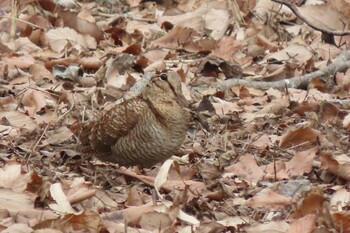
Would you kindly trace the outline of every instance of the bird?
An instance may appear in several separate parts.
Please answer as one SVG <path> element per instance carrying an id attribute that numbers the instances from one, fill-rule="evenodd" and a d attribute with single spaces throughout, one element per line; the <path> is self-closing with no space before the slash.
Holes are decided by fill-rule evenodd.
<path id="1" fill-rule="evenodd" d="M 182 93 L 179 75 L 174 71 L 170 71 L 159 76 L 154 76 L 140 94 L 121 103 L 114 106 L 110 109 L 97 120 L 83 122 L 72 125 L 71 129 L 75 136 L 79 139 L 80 143 L 76 150 L 82 154 L 91 155 L 104 162 L 109 162 L 116 163 L 121 166 L 138 166 L 142 168 L 147 168 L 164 161 L 173 155 L 181 146 L 186 136 L 191 116 L 189 108 L 189 103 Z"/>

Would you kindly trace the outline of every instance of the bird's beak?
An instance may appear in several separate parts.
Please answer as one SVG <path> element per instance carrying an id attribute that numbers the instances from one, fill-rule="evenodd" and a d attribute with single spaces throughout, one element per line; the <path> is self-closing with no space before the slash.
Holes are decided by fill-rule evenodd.
<path id="1" fill-rule="evenodd" d="M 190 104 L 189 102 L 182 93 L 177 93 L 177 102 L 183 107 L 184 107 L 188 108 Z"/>

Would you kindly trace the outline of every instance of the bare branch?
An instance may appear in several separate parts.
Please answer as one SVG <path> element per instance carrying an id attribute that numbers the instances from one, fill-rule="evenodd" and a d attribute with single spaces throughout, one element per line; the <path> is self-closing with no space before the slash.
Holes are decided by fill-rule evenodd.
<path id="1" fill-rule="evenodd" d="M 286 6 L 299 18 L 304 21 L 307 25 L 316 30 L 329 35 L 339 36 L 350 35 L 350 31 L 346 30 L 348 31 L 341 30 L 343 31 L 333 30 L 328 30 L 317 26 L 313 24 L 299 12 L 298 8 L 294 5 L 292 3 L 281 0 L 271 0 L 274 2 L 282 4 Z"/>
<path id="2" fill-rule="evenodd" d="M 337 72 L 340 72 L 350 68 L 350 50 L 346 50 L 341 53 L 331 64 L 324 68 L 314 72 L 306 74 L 302 76 L 272 82 L 260 81 L 255 81 L 236 79 L 229 79 L 222 82 L 217 86 L 222 90 L 228 89 L 233 86 L 240 85 L 248 87 L 252 87 L 260 89 L 266 89 L 273 88 L 277 89 L 282 90 L 286 88 L 299 88 L 307 86 L 311 81 L 312 79 L 324 77 L 326 78 L 331 77 Z"/>

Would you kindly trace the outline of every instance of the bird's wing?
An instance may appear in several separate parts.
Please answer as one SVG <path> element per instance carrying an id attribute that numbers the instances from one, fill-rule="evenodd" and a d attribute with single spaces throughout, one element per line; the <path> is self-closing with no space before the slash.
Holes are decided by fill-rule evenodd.
<path id="1" fill-rule="evenodd" d="M 83 153 L 88 154 L 109 153 L 112 146 L 116 143 L 119 138 L 127 135 L 138 123 L 147 106 L 147 105 L 141 98 L 136 98 L 129 100 L 115 106 L 111 109 L 98 120 L 89 122 L 78 123 L 71 128 L 73 132 L 80 140 L 81 145 L 79 146 L 78 150 Z"/>

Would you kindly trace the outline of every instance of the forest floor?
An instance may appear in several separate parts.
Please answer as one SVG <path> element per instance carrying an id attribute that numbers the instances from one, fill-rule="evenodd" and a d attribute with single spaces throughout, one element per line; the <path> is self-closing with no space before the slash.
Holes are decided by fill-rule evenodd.
<path id="1" fill-rule="evenodd" d="M 64 0 L 0 0 L 0 232 L 201 232 L 268 232 L 309 233 L 350 232 L 350 159 L 349 155 L 350 101 L 350 62 L 348 20 L 350 5 L 345 1 L 294 1 L 287 3 L 280 0 L 177 0 L 152 1 L 130 0 L 72 1 Z M 109 106 L 129 92 L 130 88 L 150 71 L 160 73 L 168 70 L 177 71 L 181 78 L 183 94 L 191 103 L 191 109 L 200 117 L 192 120 L 185 140 L 177 156 L 151 168 L 141 170 L 137 167 L 121 167 L 79 154 L 74 149 L 78 142 L 69 127 L 78 122 L 95 119 L 106 111 Z"/>

